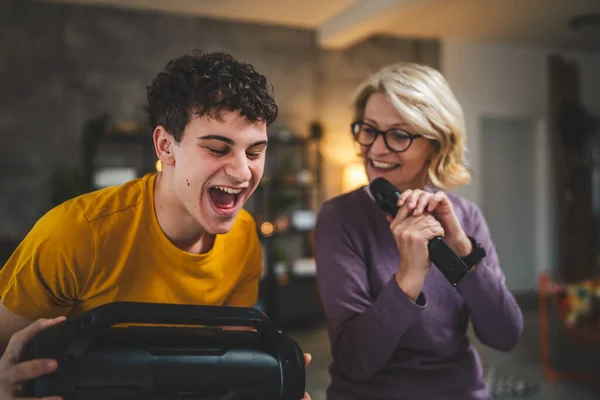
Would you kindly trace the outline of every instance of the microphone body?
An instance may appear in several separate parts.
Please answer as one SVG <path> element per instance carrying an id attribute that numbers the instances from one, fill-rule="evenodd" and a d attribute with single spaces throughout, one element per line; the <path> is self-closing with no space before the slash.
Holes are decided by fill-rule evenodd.
<path id="1" fill-rule="evenodd" d="M 430 240 L 428 244 L 429 258 L 433 263 L 453 286 L 456 286 L 469 269 L 462 259 L 456 255 L 452 249 L 445 243 L 441 237 L 437 237 Z M 398 209 L 397 202 L 401 192 L 387 180 L 380 177 L 372 181 L 368 187 L 375 200 L 384 212 L 393 217 L 397 214 Z"/>

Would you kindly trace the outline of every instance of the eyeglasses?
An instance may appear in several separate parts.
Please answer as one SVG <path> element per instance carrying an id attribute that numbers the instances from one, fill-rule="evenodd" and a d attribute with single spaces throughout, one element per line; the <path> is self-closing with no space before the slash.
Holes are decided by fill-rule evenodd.
<path id="1" fill-rule="evenodd" d="M 360 144 L 366 146 L 371 146 L 375 141 L 379 135 L 382 135 L 385 144 L 388 149 L 393 152 L 402 152 L 407 150 L 415 139 L 423 137 L 421 134 L 412 134 L 398 128 L 392 128 L 385 131 L 382 131 L 363 121 L 358 121 L 351 124 L 352 133 L 355 140 Z"/>

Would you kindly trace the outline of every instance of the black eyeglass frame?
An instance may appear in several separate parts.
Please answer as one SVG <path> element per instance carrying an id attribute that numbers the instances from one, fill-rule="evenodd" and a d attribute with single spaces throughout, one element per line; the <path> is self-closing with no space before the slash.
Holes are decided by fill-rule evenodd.
<path id="1" fill-rule="evenodd" d="M 370 124 L 366 122 L 362 121 L 356 121 L 351 124 L 351 130 L 354 140 L 361 145 L 369 147 L 374 143 L 379 135 L 381 135 L 387 148 L 391 151 L 397 153 L 403 152 L 408 150 L 412 144 L 415 139 L 421 138 L 424 136 L 420 134 L 413 134 L 399 128 L 391 128 L 387 130 L 383 131 L 376 128 Z M 398 150 L 395 149 L 390 146 L 387 140 L 387 135 L 390 131 L 401 132 L 409 139 L 408 145 L 404 149 Z M 358 140 L 358 134 L 360 130 L 356 131 L 357 127 L 361 128 L 359 127 L 362 125 L 366 125 L 375 132 L 373 139 L 370 143 L 363 143 Z"/>

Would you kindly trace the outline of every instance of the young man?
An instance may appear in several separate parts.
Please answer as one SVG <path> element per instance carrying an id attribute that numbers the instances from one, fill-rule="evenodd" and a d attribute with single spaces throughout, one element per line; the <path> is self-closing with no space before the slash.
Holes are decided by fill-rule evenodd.
<path id="1" fill-rule="evenodd" d="M 117 187 L 106 188 L 73 199 L 51 210 L 39 220 L 0 272 L 0 351 L 7 348 L 0 362 L 0 399 L 11 398 L 21 382 L 54 370 L 57 363 L 49 360 L 18 363 L 21 347 L 41 330 L 62 321 L 64 316 L 74 316 L 109 302 L 130 301 L 186 304 L 252 306 L 257 300 L 259 278 L 261 271 L 261 252 L 254 220 L 242 207 L 257 186 L 263 174 L 267 144 L 267 126 L 276 119 L 278 110 L 265 77 L 248 64 L 243 63 L 224 53 L 186 55 L 170 61 L 147 90 L 148 110 L 156 153 L 163 165 L 161 173 L 150 174 Z"/>

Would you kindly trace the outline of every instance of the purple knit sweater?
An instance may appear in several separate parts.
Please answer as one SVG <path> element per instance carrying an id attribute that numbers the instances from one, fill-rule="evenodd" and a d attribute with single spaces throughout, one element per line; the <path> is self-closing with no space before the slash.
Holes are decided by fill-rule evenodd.
<path id="1" fill-rule="evenodd" d="M 427 275 L 422 292 L 415 303 L 397 285 L 394 276 L 401 260 L 385 215 L 363 188 L 326 201 L 319 213 L 315 235 L 315 251 L 319 292 L 327 317 L 333 362 L 330 368 L 331 383 L 328 389 L 328 400 L 376 400 L 383 399 L 406 400 L 477 400 L 490 398 L 482 378 L 481 362 L 467 335 L 468 323 L 472 322 L 477 338 L 484 344 L 497 350 L 508 351 L 518 342 L 523 328 L 522 314 L 514 298 L 505 286 L 497 255 L 484 217 L 476 205 L 453 194 L 448 194 L 458 218 L 467 234 L 480 242 L 487 252 L 486 258 L 453 288 L 434 265 Z"/>

